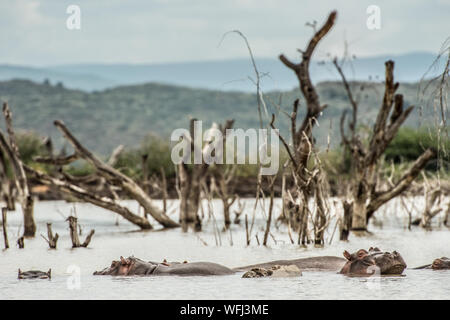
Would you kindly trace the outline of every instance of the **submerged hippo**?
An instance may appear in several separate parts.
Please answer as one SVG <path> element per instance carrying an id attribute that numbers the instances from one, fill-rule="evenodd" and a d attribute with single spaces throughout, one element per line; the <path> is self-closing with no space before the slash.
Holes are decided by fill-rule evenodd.
<path id="1" fill-rule="evenodd" d="M 339 271 L 346 263 L 346 259 L 340 257 L 330 256 L 322 256 L 318 257 L 303 258 L 290 260 L 280 260 L 272 261 L 264 263 L 251 265 L 235 268 L 232 270 L 237 271 L 247 271 L 256 268 L 262 268 L 269 269 L 277 265 L 282 266 L 294 265 L 303 271 L 307 270 L 311 271 L 316 270 L 335 271 Z"/>
<path id="2" fill-rule="evenodd" d="M 370 270 L 369 266 L 374 266 L 378 267 L 381 274 L 388 274 L 397 275 L 401 274 L 406 267 L 406 264 L 400 254 L 395 251 L 391 252 L 383 252 L 379 249 L 370 247 L 369 251 L 362 249 L 353 254 L 344 251 L 344 258 L 332 256 L 324 256 L 307 258 L 303 258 L 291 260 L 280 260 L 240 267 L 232 269 L 236 271 L 247 271 L 256 268 L 263 268 L 267 269 L 277 265 L 285 266 L 290 265 L 294 265 L 303 271 L 335 271 L 344 274 L 354 274 L 369 275 L 373 274 Z"/>
<path id="3" fill-rule="evenodd" d="M 432 264 L 429 264 L 419 267 L 413 269 L 424 269 L 443 270 L 450 270 L 450 259 L 446 257 L 441 257 L 443 258 L 438 258 L 434 260 Z"/>
<path id="4" fill-rule="evenodd" d="M 221 275 L 227 275 L 235 273 L 232 270 L 226 267 L 215 263 L 205 262 L 199 262 L 189 263 L 185 261 L 184 263 L 176 262 L 168 262 L 164 260 L 162 263 L 152 262 L 151 261 L 147 262 L 132 256 L 125 259 L 121 256 L 119 261 L 113 261 L 110 266 L 101 271 L 94 272 L 94 275 L 102 275 L 125 276 L 137 275 L 146 276 L 174 275 L 183 276 L 198 276 Z"/>
<path id="5" fill-rule="evenodd" d="M 18 279 L 51 279 L 51 269 L 48 270 L 48 272 L 46 272 L 35 270 L 26 271 L 22 272 L 19 268 L 18 271 Z"/>
<path id="6" fill-rule="evenodd" d="M 250 278 L 271 277 L 293 277 L 302 276 L 301 270 L 295 265 L 291 265 L 283 266 L 277 265 L 268 269 L 264 268 L 253 268 L 243 274 L 242 278 Z"/>
<path id="7" fill-rule="evenodd" d="M 354 275 L 370 275 L 378 273 L 384 275 L 401 275 L 407 266 L 401 255 L 397 251 L 389 252 L 384 252 L 377 248 L 371 248 L 368 251 L 361 249 L 352 254 L 346 251 L 343 254 L 347 261 L 340 271 L 341 274 Z"/>

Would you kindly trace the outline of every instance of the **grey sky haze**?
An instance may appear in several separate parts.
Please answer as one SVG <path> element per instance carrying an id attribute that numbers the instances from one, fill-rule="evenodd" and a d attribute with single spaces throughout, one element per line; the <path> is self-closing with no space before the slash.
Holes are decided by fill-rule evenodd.
<path id="1" fill-rule="evenodd" d="M 312 29 L 304 24 L 316 20 L 320 25 L 332 9 L 338 9 L 337 26 L 321 44 L 316 57 L 324 57 L 328 52 L 334 55 L 343 53 L 344 40 L 348 40 L 350 53 L 360 57 L 384 54 L 399 54 L 416 51 L 437 52 L 444 41 L 450 34 L 450 0 L 418 0 L 400 1 L 368 0 L 334 1 L 286 0 L 193 0 L 189 1 L 173 0 L 121 0 L 0 0 L 0 63 L 42 66 L 48 65 L 86 63 L 155 63 L 228 59 L 248 56 L 244 43 L 238 36 L 231 34 L 218 46 L 223 33 L 237 28 L 246 35 L 257 57 L 275 57 L 282 52 L 294 58 L 297 48 L 303 48 L 312 33 Z M 81 30 L 67 30 L 66 25 L 66 7 L 72 3 L 81 7 Z M 381 10 L 381 30 L 369 30 L 366 26 L 367 15 L 366 10 L 369 5 L 378 5 Z"/>

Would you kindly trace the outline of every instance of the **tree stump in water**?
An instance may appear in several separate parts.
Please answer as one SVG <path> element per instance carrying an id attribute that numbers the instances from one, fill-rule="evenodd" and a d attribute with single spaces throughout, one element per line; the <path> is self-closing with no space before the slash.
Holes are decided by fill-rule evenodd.
<path id="1" fill-rule="evenodd" d="M 41 235 L 47 242 L 48 243 L 50 248 L 52 249 L 56 249 L 57 243 L 57 241 L 59 237 L 58 233 L 55 233 L 55 235 L 53 235 L 51 224 L 52 223 L 47 223 L 47 231 L 48 239 Z"/>
<path id="2" fill-rule="evenodd" d="M 81 244 L 78 236 L 78 232 L 77 218 L 72 216 L 69 216 L 67 220 L 69 221 L 70 234 L 72 242 L 72 248 L 83 247 L 87 247 L 89 244 L 93 235 L 94 235 L 95 231 L 93 228 L 88 235 L 83 243 Z"/>
<path id="3" fill-rule="evenodd" d="M 23 236 L 21 237 L 17 240 L 17 244 L 19 247 L 19 249 L 23 249 L 24 247 L 24 238 Z"/>
<path id="4" fill-rule="evenodd" d="M 2 210 L 2 222 L 3 232 L 5 247 L 5 249 L 7 249 L 9 248 L 9 244 L 7 234 L 7 207 L 3 207 Z"/>

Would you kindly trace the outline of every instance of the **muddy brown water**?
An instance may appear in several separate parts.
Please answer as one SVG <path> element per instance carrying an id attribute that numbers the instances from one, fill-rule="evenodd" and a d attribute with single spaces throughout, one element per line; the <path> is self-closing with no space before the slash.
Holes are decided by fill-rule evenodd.
<path id="1" fill-rule="evenodd" d="M 401 253 L 410 268 L 429 263 L 435 258 L 450 255 L 450 229 L 440 226 L 442 217 L 435 217 L 433 232 L 428 232 L 416 227 L 411 232 L 406 229 L 408 217 L 398 202 L 392 202 L 377 213 L 376 220 L 370 227 L 374 236 L 359 238 L 351 236 L 349 242 L 339 242 L 337 233 L 329 245 L 335 222 L 335 216 L 326 235 L 327 245 L 323 248 L 302 248 L 290 243 L 285 227 L 272 227 L 272 233 L 277 242 L 269 237 L 269 247 L 258 246 L 254 234 L 262 241 L 265 223 L 262 208 L 257 209 L 252 242 L 248 248 L 245 244 L 245 231 L 242 225 L 233 225 L 231 232 L 217 232 L 223 225 L 220 201 L 213 201 L 215 219 L 206 217 L 204 221 L 204 231 L 198 234 L 190 233 L 184 234 L 179 229 L 164 231 L 157 230 L 146 232 L 137 231 L 136 227 L 112 213 L 88 204 L 71 204 L 60 201 L 37 202 L 35 213 L 38 230 L 35 239 L 25 239 L 25 249 L 21 250 L 14 246 L 21 226 L 21 211 L 8 213 L 8 232 L 11 249 L 0 251 L 0 299 L 7 299 L 450 299 L 450 271 L 415 270 L 407 269 L 402 277 L 385 277 L 353 278 L 330 272 L 304 272 L 301 278 L 284 278 L 242 279 L 240 274 L 210 277 L 125 277 L 93 276 L 92 273 L 105 267 L 120 256 L 134 255 L 143 259 L 157 261 L 167 260 L 210 261 L 234 267 L 272 260 L 327 255 L 341 255 L 344 249 L 351 251 L 372 246 L 376 246 L 389 251 L 396 250 Z M 68 225 L 64 220 L 75 206 L 82 230 L 82 241 L 92 227 L 96 232 L 88 248 L 71 249 Z M 17 268 L 24 270 L 38 269 L 44 271 L 52 269 L 52 280 L 17 280 Z M 54 232 L 59 232 L 58 250 L 49 250 L 47 244 L 40 234 L 46 235 L 46 222 L 52 222 Z M 254 199 L 245 199 L 247 213 L 251 219 Z M 423 204 L 422 198 L 411 199 L 419 210 Z M 138 207 L 135 202 L 127 201 L 127 205 L 135 211 Z M 333 214 L 339 213 L 339 205 L 331 207 Z M 278 198 L 275 209 L 279 209 L 280 203 Z M 171 217 L 177 219 L 176 212 Z M 171 207 L 176 208 L 176 202 Z M 3 238 L 0 243 L 3 248 Z"/>

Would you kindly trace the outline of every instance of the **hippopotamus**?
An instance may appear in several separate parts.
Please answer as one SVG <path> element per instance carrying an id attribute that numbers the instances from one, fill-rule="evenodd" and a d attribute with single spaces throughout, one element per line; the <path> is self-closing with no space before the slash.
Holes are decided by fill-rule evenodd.
<path id="1" fill-rule="evenodd" d="M 189 276 L 200 276 L 223 275 L 229 275 L 234 273 L 234 271 L 222 265 L 209 262 L 198 262 L 190 263 L 186 261 L 182 262 L 168 262 L 165 260 L 161 263 L 153 262 L 151 261 L 147 262 L 133 256 L 129 257 L 126 259 L 121 256 L 119 261 L 112 261 L 111 266 L 99 271 L 94 272 L 94 275 L 102 275 L 125 276 L 137 275 L 142 276 L 162 276 L 166 275 Z"/>
<path id="2" fill-rule="evenodd" d="M 384 252 L 377 248 L 371 247 L 368 251 L 361 249 L 351 255 L 348 251 L 344 251 L 343 255 L 347 260 L 346 264 L 342 268 L 339 273 L 350 275 L 374 275 L 378 270 L 380 275 L 401 275 L 407 266 L 401 255 L 397 251 L 389 252 Z"/>
<path id="3" fill-rule="evenodd" d="M 48 272 L 45 272 L 36 270 L 32 270 L 23 272 L 19 269 L 18 270 L 18 279 L 51 279 L 51 269 L 48 270 Z"/>
<path id="4" fill-rule="evenodd" d="M 309 271 L 321 270 L 330 271 L 338 271 L 346 264 L 346 259 L 340 257 L 330 256 L 320 256 L 318 257 L 302 258 L 298 259 L 288 260 L 279 260 L 267 262 L 263 263 L 234 268 L 233 271 L 248 271 L 255 268 L 259 268 L 270 269 L 270 268 L 278 265 L 281 266 L 295 265 L 302 271 L 308 270 Z"/>
<path id="5" fill-rule="evenodd" d="M 413 269 L 424 269 L 443 270 L 450 270 L 450 259 L 446 257 L 442 257 L 434 260 L 432 264 L 429 264 L 419 267 Z"/>
<path id="6" fill-rule="evenodd" d="M 271 277 L 291 277 L 302 276 L 301 270 L 295 265 L 290 265 L 284 266 L 276 265 L 268 269 L 264 268 L 253 268 L 243 274 L 242 278 L 250 278 Z"/>
<path id="7" fill-rule="evenodd" d="M 268 269 L 276 265 L 286 266 L 289 265 L 294 265 L 303 271 L 335 271 L 344 274 L 352 274 L 369 275 L 373 274 L 370 270 L 369 266 L 374 266 L 378 267 L 381 274 L 400 275 L 407 266 L 400 254 L 395 251 L 391 252 L 383 252 L 379 249 L 370 247 L 369 251 L 362 249 L 353 254 L 344 251 L 344 258 L 332 256 L 324 256 L 305 258 L 290 260 L 279 260 L 258 264 L 235 268 L 234 271 L 248 271 L 254 268 L 263 268 Z"/>

